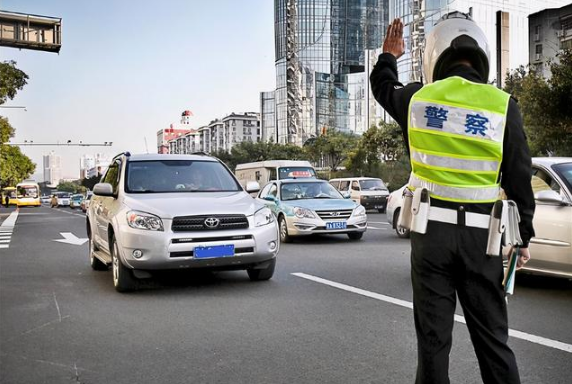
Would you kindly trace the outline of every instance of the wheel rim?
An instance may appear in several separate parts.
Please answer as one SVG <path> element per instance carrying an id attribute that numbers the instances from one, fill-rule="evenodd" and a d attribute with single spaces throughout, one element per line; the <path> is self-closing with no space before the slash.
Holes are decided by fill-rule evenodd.
<path id="1" fill-rule="evenodd" d="M 398 226 L 397 229 L 398 234 L 402 235 L 406 235 L 407 231 L 407 229 Z"/>
<path id="2" fill-rule="evenodd" d="M 285 219 L 282 219 L 280 223 L 280 232 L 282 240 L 283 240 L 286 238 L 287 234 L 287 228 Z"/>
<path id="3" fill-rule="evenodd" d="M 117 286 L 119 278 L 119 267 L 118 248 L 115 242 L 113 248 L 112 264 L 113 276 L 114 285 Z"/>

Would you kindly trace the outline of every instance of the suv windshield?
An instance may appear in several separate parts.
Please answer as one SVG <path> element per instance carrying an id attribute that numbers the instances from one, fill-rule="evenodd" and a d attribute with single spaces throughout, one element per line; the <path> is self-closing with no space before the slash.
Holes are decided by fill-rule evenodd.
<path id="1" fill-rule="evenodd" d="M 383 180 L 377 179 L 370 179 L 366 180 L 361 180 L 359 181 L 361 188 L 361 190 L 387 190 L 387 188 L 382 181 Z"/>
<path id="2" fill-rule="evenodd" d="M 241 188 L 232 175 L 220 162 L 208 161 L 181 160 L 154 160 L 150 161 L 134 161 L 128 162 L 125 190 L 129 193 L 157 193 L 180 192 L 215 192 L 240 191 Z"/>
<path id="3" fill-rule="evenodd" d="M 284 183 L 281 187 L 281 192 L 282 200 L 315 199 L 343 199 L 343 197 L 336 189 L 326 182 L 302 182 L 298 183 Z"/>

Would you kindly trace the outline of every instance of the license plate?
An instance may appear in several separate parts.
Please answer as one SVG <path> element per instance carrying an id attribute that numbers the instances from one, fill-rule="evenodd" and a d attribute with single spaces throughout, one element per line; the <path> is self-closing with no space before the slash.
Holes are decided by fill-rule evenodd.
<path id="1" fill-rule="evenodd" d="M 327 222 L 326 225 L 326 229 L 345 229 L 347 228 L 347 224 L 344 220 L 344 222 Z"/>
<path id="2" fill-rule="evenodd" d="M 194 248 L 194 258 L 209 258 L 226 257 L 230 257 L 234 256 L 234 245 L 220 245 L 218 246 L 198 247 Z"/>

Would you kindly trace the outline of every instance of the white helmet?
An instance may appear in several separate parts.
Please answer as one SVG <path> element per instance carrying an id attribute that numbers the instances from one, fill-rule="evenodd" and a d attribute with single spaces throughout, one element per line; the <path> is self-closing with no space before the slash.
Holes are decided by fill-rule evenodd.
<path id="1" fill-rule="evenodd" d="M 484 81 L 488 81 L 490 51 L 488 42 L 484 33 L 472 19 L 469 15 L 456 11 L 447 14 L 440 18 L 426 37 L 423 55 L 423 70 L 426 83 L 431 83 L 444 78 L 446 72 L 450 66 L 460 59 L 464 59 L 470 62 L 473 68 L 477 70 Z"/>

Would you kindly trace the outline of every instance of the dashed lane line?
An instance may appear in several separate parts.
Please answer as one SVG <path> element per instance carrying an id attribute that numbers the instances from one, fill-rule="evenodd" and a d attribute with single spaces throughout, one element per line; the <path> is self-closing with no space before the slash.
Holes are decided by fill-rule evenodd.
<path id="1" fill-rule="evenodd" d="M 336 282 L 303 273 L 292 273 L 292 275 L 319 283 L 346 291 L 393 304 L 407 308 L 413 309 L 413 303 L 403 300 L 384 295 Z M 551 348 L 561 350 L 572 354 L 572 344 L 569 344 L 520 331 L 511 329 L 509 329 L 509 336 L 541 345 Z M 460 323 L 466 324 L 464 316 L 455 315 L 454 320 Z"/>

